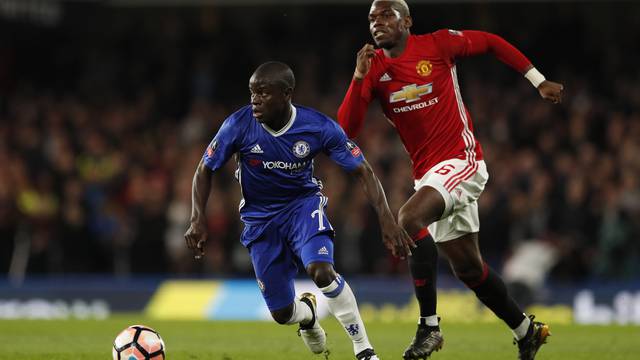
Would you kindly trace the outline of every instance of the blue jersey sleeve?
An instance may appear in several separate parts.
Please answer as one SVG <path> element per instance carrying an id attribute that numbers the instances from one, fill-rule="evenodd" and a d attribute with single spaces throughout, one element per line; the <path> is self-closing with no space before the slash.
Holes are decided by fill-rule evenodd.
<path id="1" fill-rule="evenodd" d="M 345 170 L 350 172 L 359 166 L 364 160 L 364 156 L 361 150 L 353 141 L 349 140 L 340 126 L 334 121 L 328 118 L 327 120 L 329 124 L 325 127 L 324 138 L 324 151 L 331 159 Z"/>
<path id="2" fill-rule="evenodd" d="M 234 126 L 235 121 L 235 117 L 230 117 L 225 120 L 215 136 L 205 151 L 203 158 L 205 166 L 214 171 L 222 167 L 237 150 L 238 126 Z"/>

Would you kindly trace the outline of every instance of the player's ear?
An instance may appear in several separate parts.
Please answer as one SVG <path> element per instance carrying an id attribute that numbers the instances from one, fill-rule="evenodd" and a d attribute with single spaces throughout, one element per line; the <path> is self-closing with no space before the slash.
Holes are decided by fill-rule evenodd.
<path id="1" fill-rule="evenodd" d="M 413 23 L 412 18 L 410 15 L 408 15 L 403 18 L 404 23 L 404 27 L 408 30 L 410 29 Z"/>
<path id="2" fill-rule="evenodd" d="M 291 102 L 293 93 L 293 88 L 291 87 L 286 87 L 283 92 L 284 95 L 286 100 Z"/>

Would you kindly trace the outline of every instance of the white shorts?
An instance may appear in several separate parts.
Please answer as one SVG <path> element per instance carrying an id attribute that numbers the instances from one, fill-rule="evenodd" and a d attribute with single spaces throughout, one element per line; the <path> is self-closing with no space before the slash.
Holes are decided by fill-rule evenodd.
<path id="1" fill-rule="evenodd" d="M 467 234 L 479 231 L 479 218 L 477 201 L 489 177 L 484 160 L 470 163 L 466 160 L 458 159 L 449 159 L 434 166 L 420 179 L 415 181 L 414 189 L 417 191 L 424 186 L 434 187 L 442 196 L 445 202 L 445 209 L 441 218 L 427 227 L 435 242 L 442 242 L 458 238 Z"/>

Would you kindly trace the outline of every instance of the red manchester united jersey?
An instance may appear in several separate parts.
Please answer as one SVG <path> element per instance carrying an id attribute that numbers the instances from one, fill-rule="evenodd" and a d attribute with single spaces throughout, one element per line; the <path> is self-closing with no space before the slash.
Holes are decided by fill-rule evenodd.
<path id="1" fill-rule="evenodd" d="M 483 158 L 481 146 L 475 137 L 472 120 L 464 104 L 458 83 L 455 61 L 456 57 L 474 54 L 487 51 L 487 44 L 478 45 L 475 37 L 489 33 L 448 30 L 441 30 L 434 33 L 423 35 L 410 35 L 405 50 L 399 57 L 393 58 L 386 57 L 382 50 L 377 50 L 376 55 L 372 58 L 370 70 L 362 81 L 354 80 L 339 111 L 338 120 L 350 137 L 355 136 L 362 124 L 367 105 L 374 97 L 378 99 L 386 116 L 396 128 L 413 163 L 414 178 L 419 179 L 432 167 L 442 161 L 455 158 L 468 160 L 470 173 L 474 172 L 475 163 Z M 521 62 L 513 66 L 519 69 L 526 67 L 529 62 L 522 54 Z"/>

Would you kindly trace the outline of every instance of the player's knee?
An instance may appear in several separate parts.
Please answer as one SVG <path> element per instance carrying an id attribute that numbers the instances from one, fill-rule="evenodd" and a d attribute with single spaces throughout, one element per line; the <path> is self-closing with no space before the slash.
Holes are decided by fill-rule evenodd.
<path id="1" fill-rule="evenodd" d="M 291 318 L 293 314 L 293 304 L 290 304 L 290 305 L 282 309 L 271 311 L 272 318 L 279 324 L 285 325 Z"/>
<path id="2" fill-rule="evenodd" d="M 405 205 L 399 210 L 398 217 L 398 223 L 410 236 L 416 233 L 423 227 L 421 223 L 419 218 L 415 214 L 415 212 L 409 210 Z"/>
<path id="3" fill-rule="evenodd" d="M 332 265 L 328 263 L 313 263 L 307 266 L 307 272 L 315 284 L 320 288 L 322 288 L 330 285 L 332 281 L 336 278 L 336 274 L 334 270 Z"/>

